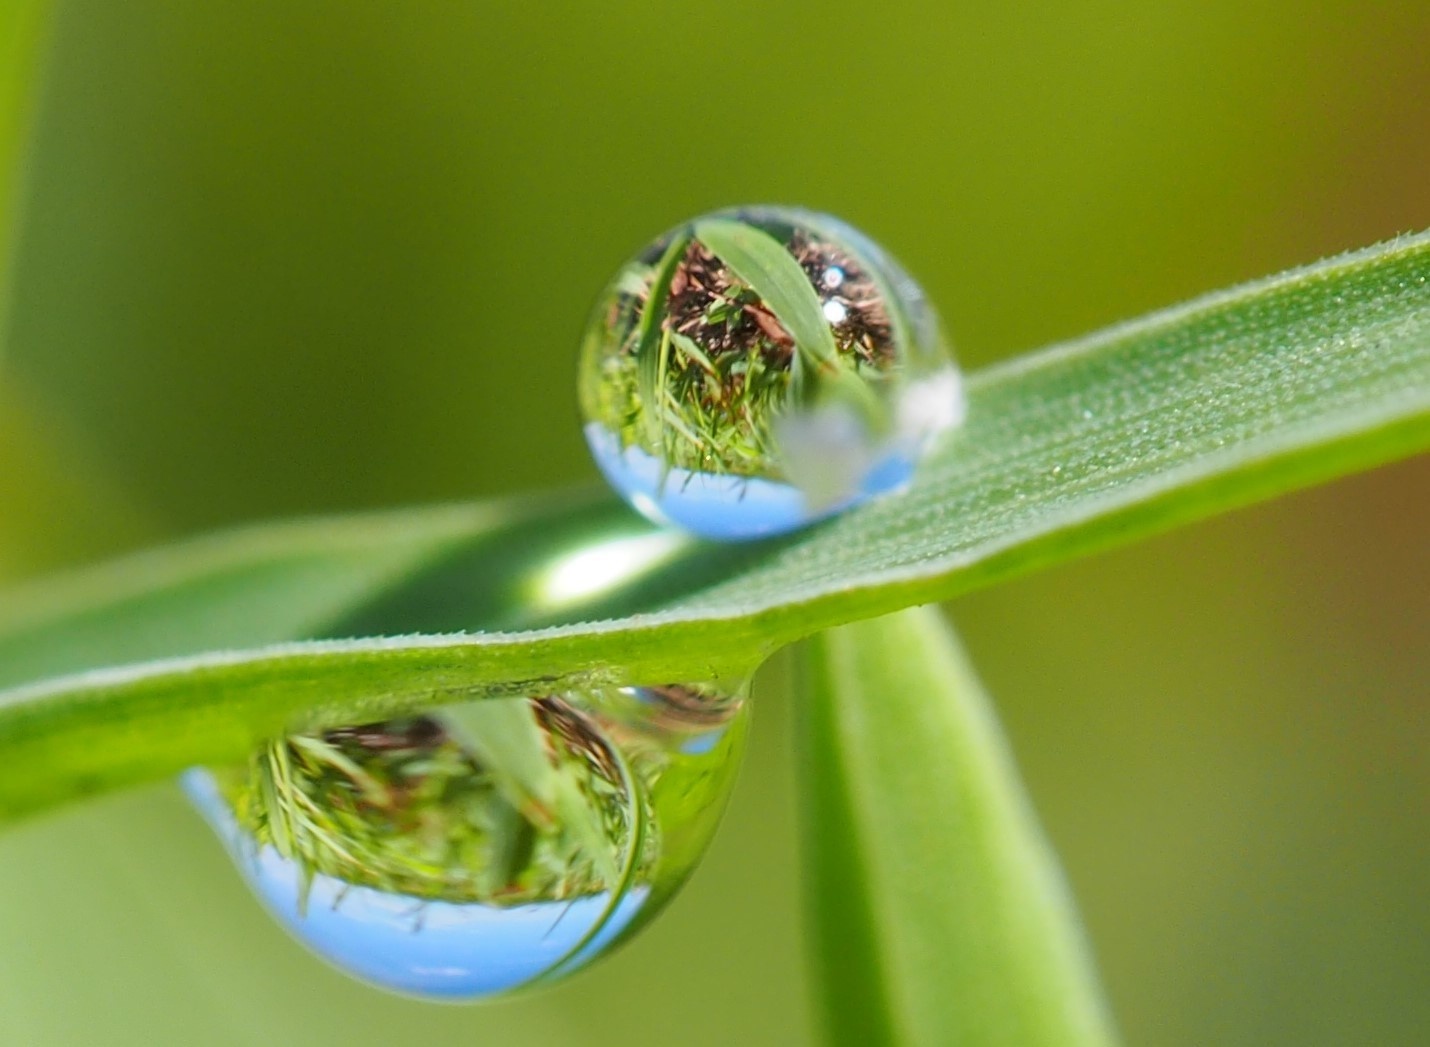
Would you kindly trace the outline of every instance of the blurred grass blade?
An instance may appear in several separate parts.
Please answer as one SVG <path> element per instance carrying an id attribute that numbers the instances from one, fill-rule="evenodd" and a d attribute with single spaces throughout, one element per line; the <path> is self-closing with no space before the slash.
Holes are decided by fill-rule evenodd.
<path id="1" fill-rule="evenodd" d="M 0 584 L 85 557 L 97 558 L 153 540 L 157 531 L 129 498 L 84 451 L 19 377 L 8 371 L 0 381 L 0 510 Z"/>
<path id="2" fill-rule="evenodd" d="M 804 653 L 802 791 L 810 945 L 829 1043 L 863 1047 L 882 1044 L 976 1047 L 1090 1047 L 1115 1041 L 1071 899 L 1025 795 L 990 705 L 948 626 L 933 608 L 920 608 L 828 631 L 807 643 Z"/>
<path id="3" fill-rule="evenodd" d="M 688 234 L 676 233 L 655 266 L 646 296 L 646 304 L 640 315 L 636 336 L 636 354 L 641 402 L 650 407 L 643 415 L 647 438 L 652 447 L 663 447 L 665 436 L 660 423 L 665 414 L 664 377 L 670 336 L 664 325 L 669 290 L 676 270 L 686 251 L 690 238 Z"/>
<path id="4" fill-rule="evenodd" d="M 51 5 L 49 0 L 10 0 L 0 6 L 0 360 L 8 334 L 7 314 L 10 289 L 10 265 L 13 254 L 19 196 L 22 190 L 25 151 L 38 92 L 37 83 L 41 66 L 40 55 L 45 39 Z"/>
<path id="5" fill-rule="evenodd" d="M 558 772 L 548 756 L 546 739 L 529 703 L 521 700 L 456 704 L 447 709 L 445 718 L 451 727 L 455 727 L 462 741 L 480 756 L 483 765 L 494 772 L 499 786 L 513 804 L 530 820 L 548 827 L 554 822 L 553 810 L 556 800 Z"/>
<path id="6" fill-rule="evenodd" d="M 675 538 L 643 524 L 609 498 L 547 498 L 256 528 L 156 552 L 0 597 L 0 820 L 76 796 L 174 772 L 189 763 L 241 759 L 257 740 L 299 725 L 318 726 L 496 691 L 557 687 L 585 679 L 650 683 L 687 679 L 739 681 L 769 652 L 825 628 L 934 600 L 1430 447 L 1430 236 L 1422 233 L 1218 294 L 971 376 L 967 423 L 931 454 L 909 488 L 798 535 L 760 545 L 715 547 Z"/>
<path id="7" fill-rule="evenodd" d="M 22 589 L 0 604 L 0 681 L 11 683 L 22 679 L 211 650 L 257 647 L 320 633 L 323 627 L 352 608 L 391 590 L 458 542 L 472 543 L 498 522 L 510 524 L 513 518 L 500 506 L 490 506 L 301 521 L 203 538 L 178 547 L 131 556 L 104 569 Z"/>
<path id="8" fill-rule="evenodd" d="M 577 837 L 607 883 L 615 881 L 619 873 L 598 808 L 587 800 L 569 769 L 553 764 L 547 735 L 536 718 L 532 704 L 523 700 L 461 703 L 447 707 L 444 719 L 477 755 L 507 799 L 527 822 L 547 830 L 558 825 Z"/>

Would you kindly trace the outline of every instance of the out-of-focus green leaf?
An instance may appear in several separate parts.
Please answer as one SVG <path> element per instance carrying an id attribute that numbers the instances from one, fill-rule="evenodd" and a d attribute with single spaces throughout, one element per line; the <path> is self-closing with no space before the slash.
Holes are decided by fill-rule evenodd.
<path id="1" fill-rule="evenodd" d="M 36 93 L 37 72 L 40 67 L 39 57 L 49 14 L 50 0 L 11 0 L 0 7 L 0 351 L 3 351 L 6 306 L 9 292 L 9 268 L 15 224 L 14 219 L 21 183 L 24 149 L 28 136 Z"/>
<path id="2" fill-rule="evenodd" d="M 952 633 L 934 609 L 920 608 L 831 630 L 809 641 L 804 658 L 802 784 L 810 941 L 830 1044 L 957 1045 L 968 1047 L 1090 1047 L 1115 1041 L 1069 894 L 1024 793 L 992 710 Z"/>
<path id="3" fill-rule="evenodd" d="M 83 558 L 97 558 L 153 540 L 156 531 L 142 513 L 85 454 L 58 420 L 42 410 L 25 382 L 10 374 L 0 381 L 0 509 L 0 582 L 29 575 Z"/>
<path id="4" fill-rule="evenodd" d="M 757 546 L 703 547 L 637 523 L 610 501 L 512 503 L 253 530 L 154 553 L 77 578 L 6 594 L 0 612 L 0 812 L 8 818 L 85 794 L 171 773 L 188 763 L 234 760 L 261 738 L 292 728 L 376 716 L 412 706 L 587 681 L 739 680 L 775 648 L 828 627 L 926 602 L 1423 449 L 1430 444 L 1430 237 L 1422 233 L 1229 291 L 971 376 L 968 422 L 931 454 L 909 489 L 788 539 Z"/>

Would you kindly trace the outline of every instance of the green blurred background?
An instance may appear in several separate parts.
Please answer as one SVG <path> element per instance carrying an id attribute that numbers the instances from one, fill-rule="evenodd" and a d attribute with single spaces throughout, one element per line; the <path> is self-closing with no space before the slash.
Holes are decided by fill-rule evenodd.
<path id="1" fill-rule="evenodd" d="M 793 202 L 842 214 L 893 249 L 925 283 L 972 367 L 1226 284 L 1430 224 L 1430 5 L 1281 0 L 1051 5 L 656 3 L 577 4 L 68 0 L 55 7 L 23 166 L 0 398 L 0 578 L 13 578 L 235 520 L 490 495 L 594 480 L 574 417 L 573 352 L 591 299 L 615 266 L 650 236 L 689 214 L 741 201 Z M 1422 1044 L 1430 1041 L 1430 547 L 1430 464 L 1422 458 L 957 601 L 951 609 L 1000 704 L 1034 796 L 1068 868 L 1129 1044 Z M 471 1009 L 414 1004 L 349 983 L 288 942 L 250 900 L 206 831 L 167 785 L 107 799 L 0 835 L 0 1045 L 504 1043 L 511 1044 L 801 1044 L 813 1036 L 800 953 L 789 693 L 779 665 L 761 677 L 753 757 L 711 856 L 665 917 L 618 956 L 547 994 Z M 0 54 L 13 81 L 32 22 L 6 15 Z"/>

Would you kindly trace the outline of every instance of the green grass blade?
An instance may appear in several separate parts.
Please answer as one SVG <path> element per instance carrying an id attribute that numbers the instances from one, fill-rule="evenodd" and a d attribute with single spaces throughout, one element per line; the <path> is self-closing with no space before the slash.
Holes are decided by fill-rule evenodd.
<path id="1" fill-rule="evenodd" d="M 553 810 L 556 800 L 558 772 L 548 757 L 545 736 L 536 720 L 530 703 L 522 701 L 462 703 L 446 709 L 446 722 L 456 729 L 461 739 L 480 757 L 483 764 L 496 772 L 499 786 L 508 793 L 508 800 L 531 820 L 548 825 L 554 821 Z"/>
<path id="2" fill-rule="evenodd" d="M 547 827 L 558 824 L 581 840 L 585 852 L 608 884 L 620 875 L 611 852 L 611 842 L 598 809 L 583 794 L 569 768 L 559 768 L 550 758 L 548 739 L 527 701 L 482 701 L 448 706 L 445 718 L 493 775 L 509 802 L 530 823 Z"/>
<path id="3" fill-rule="evenodd" d="M 802 267 L 778 240 L 752 225 L 727 219 L 709 219 L 695 224 L 695 235 L 743 281 L 750 286 L 794 338 L 797 351 L 806 359 L 811 371 L 839 357 L 830 324 L 823 315 L 819 298 Z"/>
<path id="4" fill-rule="evenodd" d="M 491 505 L 291 522 L 216 535 L 130 557 L 104 567 L 10 592 L 0 604 L 0 685 L 69 672 L 220 649 L 253 648 L 313 635 L 354 607 L 389 592 L 458 543 L 472 545 L 498 523 L 510 526 L 516 519 L 506 507 Z"/>
<path id="5" fill-rule="evenodd" d="M 0 820 L 92 792 L 171 773 L 191 762 L 223 762 L 293 724 L 333 723 L 535 681 L 737 679 L 779 646 L 835 625 L 928 602 L 1430 447 L 1430 237 L 1422 233 L 1222 293 L 970 376 L 968 422 L 930 456 L 909 489 L 791 538 L 755 546 L 715 547 L 660 535 L 608 499 L 541 500 L 272 527 L 185 545 L 0 597 Z M 605 562 L 631 562 L 629 577 L 593 585 L 555 584 L 574 554 L 596 544 Z"/>
<path id="6" fill-rule="evenodd" d="M 811 953 L 829 1043 L 861 1047 L 922 1044 L 973 1047 L 1099 1047 L 1115 1040 L 1070 897 L 1020 783 L 994 714 L 951 631 L 935 609 L 921 608 L 828 631 L 808 643 L 803 663 L 801 784 Z"/>
<path id="7" fill-rule="evenodd" d="M 669 290 L 677 267 L 684 255 L 690 240 L 689 234 L 679 233 L 674 235 L 655 267 L 636 333 L 636 354 L 641 402 L 645 405 L 644 424 L 649 442 L 653 448 L 662 447 L 664 438 L 661 423 L 665 415 L 663 394 L 666 347 L 669 343 L 663 327 Z"/>

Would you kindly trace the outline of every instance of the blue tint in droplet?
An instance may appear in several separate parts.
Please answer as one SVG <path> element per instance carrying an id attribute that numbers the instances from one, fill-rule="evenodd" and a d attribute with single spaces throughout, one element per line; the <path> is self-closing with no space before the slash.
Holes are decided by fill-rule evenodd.
<path id="1" fill-rule="evenodd" d="M 594 689 L 555 698 L 490 700 L 423 717 L 302 736 L 263 748 L 243 770 L 190 770 L 182 780 L 186 792 L 221 837 L 252 889 L 280 923 L 313 951 L 348 973 L 389 990 L 433 999 L 468 1000 L 497 995 L 565 975 L 605 952 L 654 915 L 689 873 L 717 823 L 741 752 L 746 721 L 743 702 L 691 686 L 649 689 Z"/>
<path id="2" fill-rule="evenodd" d="M 917 284 L 871 240 L 834 218 L 797 210 L 764 207 L 732 210 L 693 220 L 667 234 L 621 269 L 598 303 L 582 346 L 579 389 L 585 436 L 600 470 L 626 500 L 650 519 L 719 540 L 741 540 L 784 533 L 905 485 L 934 438 L 963 420 L 962 385 L 936 319 Z"/>
<path id="3" fill-rule="evenodd" d="M 305 888 L 301 866 L 269 846 L 259 846 L 239 828 L 209 772 L 195 768 L 183 776 L 184 790 L 222 837 L 254 892 L 279 922 L 320 956 L 355 976 L 394 991 L 423 997 L 465 999 L 495 995 L 527 985 L 568 958 L 589 940 L 607 944 L 635 917 L 647 899 L 649 891 L 637 886 L 615 902 L 610 892 L 564 901 L 539 902 L 506 908 L 475 903 L 457 904 L 389 893 L 317 873 Z"/>

